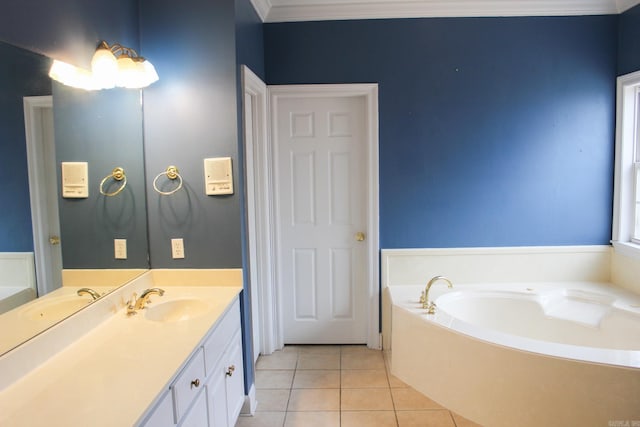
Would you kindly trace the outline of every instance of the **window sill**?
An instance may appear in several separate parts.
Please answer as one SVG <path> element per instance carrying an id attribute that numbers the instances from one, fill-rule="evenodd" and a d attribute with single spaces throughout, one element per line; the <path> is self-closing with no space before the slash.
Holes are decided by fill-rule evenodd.
<path id="1" fill-rule="evenodd" d="M 633 259 L 640 260 L 640 244 L 630 242 L 626 242 L 614 241 L 612 243 L 615 250 L 618 253 Z"/>

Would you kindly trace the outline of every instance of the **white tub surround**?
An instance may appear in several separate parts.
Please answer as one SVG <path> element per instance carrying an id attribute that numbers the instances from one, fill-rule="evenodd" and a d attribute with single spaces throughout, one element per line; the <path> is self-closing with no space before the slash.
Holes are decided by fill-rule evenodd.
<path id="1" fill-rule="evenodd" d="M 2 252 L 0 255 L 0 270 L 2 274 L 0 278 L 0 314 L 8 311 L 35 298 L 36 298 L 36 288 L 34 264 L 34 254 L 31 252 Z"/>
<path id="2" fill-rule="evenodd" d="M 161 272 L 146 273 L 91 305 L 89 309 L 83 310 L 0 358 L 0 369 L 3 373 L 0 386 L 0 425 L 23 426 L 77 425 L 106 426 L 134 425 L 142 421 L 147 411 L 163 397 L 186 361 L 199 350 L 205 336 L 227 311 L 242 289 L 241 270 L 203 273 L 193 281 L 188 270 L 180 270 L 181 281 L 169 283 Z M 196 314 L 184 320 L 164 321 L 151 320 L 152 307 L 160 307 L 162 303 L 181 299 L 198 300 L 206 305 L 205 310 L 198 306 Z M 125 305 L 135 291 L 139 296 L 143 290 L 157 286 L 156 278 L 166 293 L 162 296 L 152 296 L 150 308 L 128 317 Z M 56 348 L 53 356 L 41 357 L 44 349 L 51 346 Z"/>
<path id="3" fill-rule="evenodd" d="M 392 352 L 392 373 L 437 402 L 482 425 L 501 426 L 529 426 L 604 425 L 617 420 L 640 420 L 640 297 L 610 283 L 613 277 L 625 281 L 628 288 L 632 288 L 638 277 L 636 265 L 618 257 L 609 246 L 591 247 L 478 248 L 464 249 L 388 250 L 382 252 L 383 313 L 384 347 Z M 435 315 L 427 315 L 419 303 L 420 292 L 430 278 L 437 275 L 445 275 L 453 281 L 453 290 L 436 282 L 428 297 L 438 305 Z"/>
<path id="4" fill-rule="evenodd" d="M 616 250 L 612 250 L 611 277 L 611 282 L 635 293 L 640 295 L 640 259 L 627 256 Z"/>

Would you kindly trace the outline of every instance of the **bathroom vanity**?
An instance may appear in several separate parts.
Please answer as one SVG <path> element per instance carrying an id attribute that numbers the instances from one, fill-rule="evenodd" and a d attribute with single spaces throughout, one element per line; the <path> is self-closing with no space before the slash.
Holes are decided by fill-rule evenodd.
<path id="1" fill-rule="evenodd" d="M 244 387 L 239 300 L 238 296 L 242 288 L 241 270 L 207 271 L 152 270 L 97 301 L 70 318 L 0 358 L 0 425 L 5 426 L 174 426 L 234 426 L 244 401 Z M 165 290 L 163 295 L 151 295 L 149 304 L 132 314 L 127 314 L 129 303 L 145 290 L 156 287 Z M 44 359 L 38 357 L 41 341 L 61 342 L 59 352 Z"/>

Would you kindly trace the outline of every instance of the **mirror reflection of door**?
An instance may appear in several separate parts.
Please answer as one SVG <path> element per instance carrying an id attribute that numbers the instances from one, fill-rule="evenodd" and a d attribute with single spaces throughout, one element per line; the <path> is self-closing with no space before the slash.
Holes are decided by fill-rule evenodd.
<path id="1" fill-rule="evenodd" d="M 37 289 L 39 297 L 62 286 L 62 253 L 61 249 L 56 166 L 52 100 L 51 96 L 24 97 L 25 119 L 25 127 L 29 173 L 29 185 L 32 216 Z"/>

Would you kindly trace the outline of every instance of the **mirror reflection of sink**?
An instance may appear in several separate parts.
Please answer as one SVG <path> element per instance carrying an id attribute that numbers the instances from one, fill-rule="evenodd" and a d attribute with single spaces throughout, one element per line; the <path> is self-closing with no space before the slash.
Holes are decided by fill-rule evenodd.
<path id="1" fill-rule="evenodd" d="M 31 320 L 46 320 L 61 319 L 69 315 L 90 304 L 93 300 L 90 298 L 78 296 L 74 294 L 51 298 L 44 298 L 26 307 L 22 312 L 23 316 Z"/>
<path id="2" fill-rule="evenodd" d="M 145 310 L 145 317 L 149 320 L 163 322 L 173 322 L 187 320 L 205 313 L 210 308 L 208 304 L 200 299 L 192 298 L 181 298 L 149 305 Z"/>

